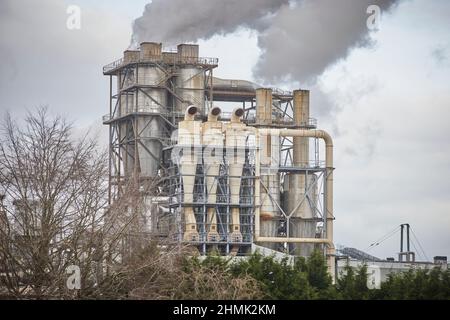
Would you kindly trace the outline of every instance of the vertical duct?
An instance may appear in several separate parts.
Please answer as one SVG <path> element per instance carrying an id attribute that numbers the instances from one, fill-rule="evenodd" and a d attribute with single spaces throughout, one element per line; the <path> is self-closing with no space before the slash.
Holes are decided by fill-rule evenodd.
<path id="1" fill-rule="evenodd" d="M 198 159 L 197 160 L 198 154 L 195 153 L 196 147 L 200 145 L 200 129 L 201 121 L 194 121 L 194 117 L 197 112 L 197 108 L 194 105 L 187 108 L 184 121 L 179 121 L 178 138 L 178 143 L 184 150 L 179 162 L 179 171 L 182 179 L 183 187 L 184 218 L 185 224 L 184 236 L 183 237 L 184 241 L 199 241 L 199 235 L 197 229 L 197 225 L 193 207 L 194 197 L 194 188 L 196 171 Z"/>
<path id="2" fill-rule="evenodd" d="M 314 209 L 317 196 L 317 186 L 310 188 L 315 182 L 317 178 L 314 174 L 307 174 L 303 173 L 292 173 L 287 176 L 286 185 L 287 210 L 288 214 L 292 213 L 289 228 L 289 236 L 296 238 L 314 238 L 316 230 L 315 214 Z M 305 126 L 309 118 L 309 90 L 295 90 L 293 93 L 294 122 L 296 126 Z M 308 167 L 309 157 L 309 138 L 305 137 L 293 137 L 293 167 Z M 297 255 L 308 256 L 312 253 L 315 244 L 306 243 L 300 243 L 291 245 Z M 312 191 L 307 195 L 307 187 Z"/>
<path id="3" fill-rule="evenodd" d="M 333 222 L 334 218 L 333 209 L 333 141 L 331 137 L 326 131 L 320 130 L 290 129 L 283 129 L 279 130 L 271 129 L 258 129 L 259 135 L 265 132 L 270 131 L 285 137 L 307 137 L 323 139 L 325 143 L 325 158 L 326 172 L 325 181 L 326 199 L 324 199 L 324 219 L 326 222 L 326 228 L 325 237 L 319 238 L 295 237 L 264 237 L 260 236 L 260 230 L 255 223 L 255 234 L 256 242 L 264 243 L 265 242 L 273 242 L 304 243 L 324 244 L 327 246 L 326 251 L 328 270 L 334 282 L 335 276 L 335 248 L 333 242 Z M 260 211 L 256 210 L 255 215 L 255 219 L 258 219 L 260 215 Z"/>
<path id="4" fill-rule="evenodd" d="M 207 195 L 207 226 L 209 226 L 207 237 L 207 241 L 219 241 L 219 235 L 217 229 L 216 204 L 217 198 L 217 190 L 220 167 L 223 162 L 223 155 L 224 139 L 222 129 L 222 122 L 217 121 L 222 109 L 217 107 L 213 107 L 209 113 L 207 122 L 203 123 L 202 130 L 202 135 L 203 139 L 202 144 L 204 148 L 203 156 L 205 180 Z"/>
<path id="5" fill-rule="evenodd" d="M 178 47 L 178 60 L 180 64 L 177 71 L 176 86 L 176 93 L 178 97 L 175 104 L 175 109 L 177 113 L 182 114 L 187 107 L 187 106 L 192 104 L 198 106 L 200 114 L 204 114 L 205 94 L 205 72 L 204 68 L 198 65 L 199 49 L 199 45 L 185 44 L 180 44 Z"/>
<path id="6" fill-rule="evenodd" d="M 270 125 L 272 122 L 272 106 L 273 102 L 272 95 L 272 89 L 268 88 L 260 88 L 256 90 L 256 121 L 258 125 Z"/>
<path id="7" fill-rule="evenodd" d="M 148 87 L 141 87 L 135 91 L 137 105 L 134 111 L 140 114 L 136 122 L 135 134 L 139 135 L 137 147 L 140 173 L 141 177 L 153 177 L 157 176 L 160 163 L 163 145 L 160 140 L 164 135 L 164 123 L 159 115 L 167 112 L 167 92 L 165 88 L 166 83 L 165 78 L 165 72 L 158 63 L 162 60 L 161 43 L 145 42 L 140 45 L 140 53 L 139 60 L 145 62 L 152 62 L 147 64 L 140 64 L 135 70 L 136 74 L 136 81 L 139 86 L 150 86 Z"/>
<path id="8" fill-rule="evenodd" d="M 241 123 L 241 119 L 244 114 L 244 110 L 242 108 L 238 108 L 233 111 L 231 121 L 227 126 L 225 133 L 226 145 L 226 153 L 228 164 L 229 185 L 230 195 L 231 219 L 231 227 L 230 240 L 233 242 L 242 242 L 243 238 L 240 228 L 240 208 L 239 210 L 240 200 L 241 178 L 245 161 L 246 131 L 246 124 Z"/>
<path id="9" fill-rule="evenodd" d="M 280 141 L 279 136 L 272 135 L 268 133 L 260 136 L 260 144 L 261 150 L 260 154 L 261 174 L 261 181 L 260 196 L 261 202 L 260 225 L 261 235 L 265 237 L 273 237 L 277 236 L 277 218 L 279 218 L 279 211 L 278 206 L 280 202 L 280 185 L 278 172 L 280 149 Z M 257 125 L 263 126 L 272 124 L 272 106 L 273 102 L 271 89 L 263 89 L 256 89 L 256 113 Z M 273 243 L 262 243 L 263 246 L 276 250 L 277 244 Z"/>

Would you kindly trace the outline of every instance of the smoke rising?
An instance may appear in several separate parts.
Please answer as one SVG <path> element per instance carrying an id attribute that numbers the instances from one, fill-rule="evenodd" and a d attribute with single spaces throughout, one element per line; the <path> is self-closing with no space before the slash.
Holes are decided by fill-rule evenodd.
<path id="1" fill-rule="evenodd" d="M 185 42 L 194 42 L 200 39 L 208 39 L 217 34 L 222 35 L 234 32 L 237 28 L 242 27 L 258 30 L 263 30 L 269 26 L 271 15 L 283 5 L 288 4 L 290 0 L 191 0 L 187 2 L 183 0 L 154 0 L 146 6 L 143 15 L 134 21 L 132 47 L 144 41 L 162 42 L 169 45 L 173 45 Z"/>
<path id="2" fill-rule="evenodd" d="M 386 0 L 344 0 L 340 1 L 330 0 L 307 0 L 296 3 L 294 7 L 283 6 L 277 13 L 268 29 L 258 35 L 258 45 L 262 50 L 262 54 L 254 70 L 256 77 L 272 83 L 287 80 L 295 80 L 302 83 L 309 82 L 314 82 L 316 77 L 323 73 L 327 67 L 339 60 L 345 58 L 350 50 L 355 47 L 361 47 L 370 45 L 369 30 L 367 26 L 367 20 L 369 16 L 366 11 L 369 5 L 378 5 L 383 13 L 390 9 L 396 1 Z"/>
<path id="3" fill-rule="evenodd" d="M 275 83 L 288 80 L 303 83 L 313 82 L 328 67 L 340 59 L 344 59 L 352 48 L 370 45 L 369 31 L 366 22 L 369 15 L 366 11 L 369 5 L 378 5 L 383 13 L 390 9 L 398 0 L 257 0 L 191 0 L 187 2 L 180 0 L 154 0 L 146 6 L 143 15 L 134 21 L 132 46 L 144 41 L 155 41 L 170 45 L 186 42 L 195 42 L 200 39 L 208 39 L 215 35 L 224 35 L 234 32 L 240 27 L 256 30 L 258 34 L 258 45 L 262 52 L 254 70 L 255 77 L 265 83 Z"/>

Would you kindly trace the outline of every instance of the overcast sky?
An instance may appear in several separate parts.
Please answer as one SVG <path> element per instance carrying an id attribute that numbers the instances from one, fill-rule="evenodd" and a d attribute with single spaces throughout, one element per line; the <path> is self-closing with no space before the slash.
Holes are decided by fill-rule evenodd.
<path id="1" fill-rule="evenodd" d="M 370 244 L 402 223 L 410 222 L 429 259 L 436 255 L 450 255 L 450 114 L 450 1 L 409 0 L 401 2 L 387 14 L 383 14 L 378 31 L 370 33 L 371 45 L 358 47 L 350 50 L 318 74 L 314 82 L 302 82 L 302 77 L 290 77 L 289 81 L 273 77 L 269 79 L 272 85 L 277 85 L 286 89 L 311 88 L 311 114 L 319 119 L 319 127 L 328 131 L 335 137 L 335 242 L 365 250 Z M 102 66 L 121 57 L 122 53 L 130 44 L 133 20 L 141 16 L 147 0 L 130 1 L 108 0 L 97 1 L 77 0 L 68 1 L 54 0 L 0 0 L 0 110 L 2 114 L 7 110 L 18 116 L 38 105 L 48 105 L 53 112 L 65 115 L 74 121 L 79 131 L 92 126 L 105 136 L 106 129 L 100 126 L 102 115 L 108 113 L 108 79 L 102 75 Z M 260 34 L 243 26 L 226 35 L 217 35 L 199 42 L 201 56 L 219 57 L 219 67 L 215 72 L 216 76 L 254 80 L 261 80 L 261 48 L 264 44 Z M 380 257 L 395 256 L 399 249 L 399 238 L 398 234 L 367 252 Z M 81 9 L 81 30 L 68 30 L 66 26 L 67 15 L 66 11 L 69 4 L 79 5 Z M 264 35 L 270 36 L 277 30 L 271 26 Z M 341 20 L 347 18 L 341 10 Z M 283 66 L 289 73 L 289 64 Z"/>

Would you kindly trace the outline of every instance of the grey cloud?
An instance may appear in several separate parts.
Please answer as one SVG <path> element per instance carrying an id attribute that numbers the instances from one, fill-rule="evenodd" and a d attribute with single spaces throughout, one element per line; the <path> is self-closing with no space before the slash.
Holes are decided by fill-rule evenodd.
<path id="1" fill-rule="evenodd" d="M 112 61 L 127 44 L 130 28 L 129 21 L 123 21 L 107 12 L 99 12 L 81 5 L 81 30 L 68 30 L 66 26 L 68 15 L 66 11 L 68 4 L 59 0 L 28 1 L 24 0 L 1 0 L 0 5 L 0 94 L 2 98 L 0 102 L 0 111 L 10 110 L 16 114 L 22 114 L 26 108 L 30 110 L 41 105 L 48 105 L 52 112 L 61 113 L 70 118 L 76 117 L 79 122 L 90 123 L 95 119 L 100 123 L 102 114 L 107 113 L 108 97 L 108 81 L 102 74 L 102 66 Z"/>

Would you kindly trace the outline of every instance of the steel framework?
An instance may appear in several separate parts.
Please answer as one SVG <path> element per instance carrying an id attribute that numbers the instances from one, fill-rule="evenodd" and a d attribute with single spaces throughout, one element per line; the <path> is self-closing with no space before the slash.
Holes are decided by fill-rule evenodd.
<path id="1" fill-rule="evenodd" d="M 124 59 L 120 59 L 104 67 L 102 72 L 110 78 L 109 101 L 109 113 L 103 117 L 103 124 L 109 126 L 109 200 L 110 204 L 119 197 L 122 192 L 122 187 L 132 176 L 143 182 L 147 181 L 165 181 L 167 169 L 165 161 L 161 161 L 160 155 L 156 155 L 144 145 L 143 141 L 148 139 L 158 141 L 166 151 L 173 143 L 170 135 L 177 127 L 178 122 L 182 119 L 184 113 L 175 111 L 175 100 L 188 103 L 176 93 L 176 89 L 180 89 L 174 80 L 177 75 L 177 70 L 187 64 L 193 64 L 206 74 L 204 90 L 205 96 L 211 99 L 212 95 L 212 85 L 213 69 L 217 67 L 218 59 L 210 58 L 174 58 L 161 60 L 157 57 L 150 57 L 146 59 L 138 59 L 125 62 Z M 138 158 L 138 145 L 151 157 L 158 161 L 161 165 L 158 171 L 158 177 L 146 177 L 140 173 Z M 137 81 L 141 67 L 153 66 L 163 71 L 164 76 L 152 84 L 142 84 Z M 150 125 L 155 116 L 162 124 L 163 131 L 161 135 L 146 136 L 141 133 Z M 163 90 L 168 97 L 168 105 L 163 105 L 146 92 L 145 88 Z M 154 102 L 158 106 L 148 109 L 139 105 L 138 98 L 138 93 L 143 94 Z M 153 196 L 163 195 L 166 188 L 162 187 L 158 183 L 154 183 L 154 188 L 147 191 Z M 126 99 L 126 106 L 122 106 L 124 96 L 132 96 L 136 99 L 132 104 Z M 113 78 L 117 78 L 120 85 L 115 91 Z M 143 127 L 138 130 L 138 120 L 145 120 Z M 212 106 L 212 100 L 208 100 L 205 106 Z M 133 172 L 125 172 L 128 167 L 134 168 Z M 125 109 L 126 113 L 120 112 Z M 123 157 L 125 153 L 128 157 Z"/>
<path id="2" fill-rule="evenodd" d="M 215 90 L 213 72 L 218 65 L 218 59 L 211 58 L 183 57 L 175 55 L 140 58 L 120 59 L 104 67 L 103 73 L 110 77 L 109 104 L 109 114 L 104 116 L 103 123 L 109 126 L 109 198 L 110 204 L 119 198 L 128 179 L 136 179 L 143 185 L 148 184 L 152 188 L 143 188 L 143 195 L 151 197 L 167 197 L 169 213 L 164 215 L 165 223 L 158 224 L 172 240 L 182 241 L 183 226 L 182 209 L 186 204 L 182 201 L 183 191 L 181 177 L 171 155 L 174 145 L 171 135 L 184 115 L 182 111 L 176 109 L 177 102 L 198 104 L 194 97 L 188 101 L 178 94 L 180 87 L 176 80 L 181 68 L 187 65 L 196 66 L 200 72 L 205 73 L 203 89 L 204 103 L 202 116 L 204 120 L 208 110 L 212 108 L 214 102 L 233 102 L 241 105 L 245 111 L 243 122 L 252 127 L 300 129 L 314 129 L 318 126 L 315 118 L 309 118 L 300 123 L 294 121 L 293 93 L 272 88 L 272 118 L 269 124 L 259 124 L 256 115 L 256 92 L 232 86 L 226 90 L 222 89 Z M 257 166 L 256 161 L 259 146 L 247 149 L 246 161 L 242 178 L 240 212 L 240 226 L 243 237 L 240 243 L 233 242 L 228 233 L 230 221 L 230 196 L 226 160 L 221 165 L 221 175 L 217 178 L 218 192 L 218 201 L 213 205 L 217 216 L 219 236 L 218 241 L 208 241 L 206 235 L 209 225 L 206 212 L 211 205 L 206 202 L 205 164 L 199 163 L 197 167 L 195 186 L 196 197 L 193 206 L 199 228 L 199 241 L 194 243 L 202 254 L 214 249 L 226 254 L 232 253 L 245 254 L 254 240 L 255 222 L 255 208 L 261 207 L 259 192 L 268 188 L 263 177 L 275 174 L 280 176 L 281 201 L 272 200 L 278 209 L 277 224 L 277 250 L 294 254 L 294 246 L 289 244 L 290 232 L 295 220 L 301 220 L 305 223 L 313 223 L 317 226 L 316 238 L 325 238 L 327 221 L 334 218 L 326 209 L 327 190 L 325 182 L 333 172 L 320 160 L 320 147 L 318 138 L 314 138 L 308 162 L 293 165 L 293 139 L 286 137 L 280 137 L 280 153 L 278 166 Z M 296 174 L 305 175 L 305 193 L 296 205 L 300 206 L 306 203 L 314 214 L 313 218 L 307 219 L 293 216 L 293 212 L 288 212 L 283 202 L 284 187 L 286 178 Z M 138 152 L 144 152 L 159 163 L 157 176 L 146 176 L 141 173 Z M 138 83 L 140 69 L 150 66 L 161 70 L 162 76 L 152 83 Z M 143 135 L 143 131 L 152 124 L 155 118 L 163 129 L 159 135 Z M 162 145 L 162 155 L 154 154 L 145 144 L 149 139 Z M 167 104 L 162 104 L 145 90 L 157 90 L 167 96 Z M 150 109 L 139 105 L 138 94 L 144 95 L 155 103 Z M 229 121 L 230 115 L 222 112 L 221 121 Z M 324 244 L 318 241 L 315 245 L 321 246 Z M 118 81 L 115 89 L 114 78 Z"/>

